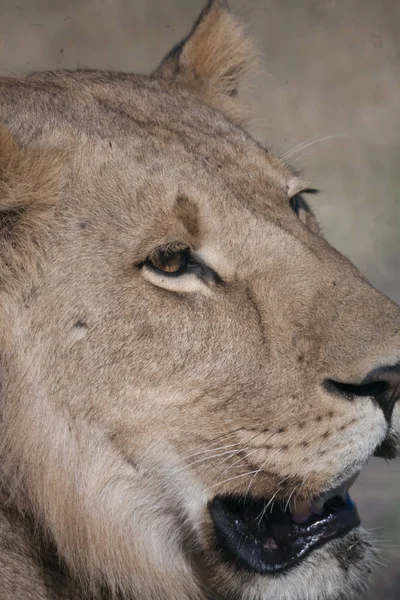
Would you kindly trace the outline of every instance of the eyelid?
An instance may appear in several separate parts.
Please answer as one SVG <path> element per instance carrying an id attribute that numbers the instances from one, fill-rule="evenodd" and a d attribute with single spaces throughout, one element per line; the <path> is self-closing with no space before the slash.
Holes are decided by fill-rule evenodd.
<path id="1" fill-rule="evenodd" d="M 199 292 L 207 295 L 211 293 L 211 289 L 204 280 L 198 277 L 194 273 L 179 276 L 171 277 L 148 267 L 144 263 L 142 271 L 142 274 L 145 279 L 153 285 L 168 292 L 181 293 L 190 293 Z"/>
<path id="2" fill-rule="evenodd" d="M 300 195 L 296 194 L 289 199 L 289 203 L 291 208 L 294 213 L 298 216 L 300 208 L 301 208 L 299 200 L 299 196 Z"/>
<path id="3" fill-rule="evenodd" d="M 303 194 L 307 194 L 316 195 L 320 193 L 320 190 L 314 188 L 308 187 L 310 188 L 304 188 L 300 189 L 294 193 L 289 194 L 289 202 L 294 198 L 298 198 L 301 203 L 305 205 L 305 210 L 310 210 L 307 203 L 303 198 Z M 303 208 L 303 206 L 300 207 Z"/>
<path id="4" fill-rule="evenodd" d="M 198 256 L 194 255 L 194 270 L 198 269 L 198 276 L 199 276 L 208 283 L 212 283 L 221 285 L 225 283 L 218 273 L 213 269 Z"/>
<path id="5" fill-rule="evenodd" d="M 167 243 L 163 244 L 155 248 L 146 258 L 143 262 L 150 261 L 155 261 L 159 258 L 161 254 L 171 254 L 178 252 L 186 252 L 191 253 L 192 250 L 190 246 L 179 241 L 174 241 Z"/>
<path id="6" fill-rule="evenodd" d="M 294 210 L 294 206 L 293 205 L 295 201 L 299 209 L 303 210 L 306 212 L 310 213 L 312 211 L 311 210 L 307 202 L 303 197 L 301 194 L 295 194 L 289 198 L 289 202 L 292 209 Z"/>
<path id="7" fill-rule="evenodd" d="M 316 188 L 308 187 L 310 188 L 305 188 L 298 192 L 298 195 L 307 194 L 316 195 L 320 193 L 320 192 L 321 191 Z"/>
<path id="8" fill-rule="evenodd" d="M 182 245 L 181 247 L 167 246 L 158 248 L 148 257 L 144 263 L 148 268 L 158 273 L 171 277 L 177 277 L 184 274 L 191 258 L 191 251 L 189 247 Z M 162 263 L 162 259 L 166 257 L 168 263 L 168 258 L 172 259 L 175 253 L 182 257 L 182 263 L 176 271 L 160 268 L 156 265 Z"/>
<path id="9" fill-rule="evenodd" d="M 305 211 L 306 212 L 311 212 L 311 210 L 308 204 L 304 198 L 300 195 L 298 195 L 298 200 L 299 208 Z"/>
<path id="10" fill-rule="evenodd" d="M 186 270 L 187 274 L 194 274 L 207 283 L 223 284 L 224 283 L 222 279 L 217 272 L 208 265 L 200 256 L 193 252 L 190 252 L 188 265 Z M 185 271 L 184 271 L 181 276 L 185 276 Z"/>
<path id="11" fill-rule="evenodd" d="M 149 271 L 158 277 L 168 280 L 174 280 L 183 279 L 188 275 L 196 275 L 198 279 L 207 284 L 211 283 L 221 285 L 225 283 L 218 273 L 213 269 L 198 255 L 189 247 L 182 244 L 180 248 L 183 250 L 188 250 L 188 261 L 186 267 L 180 271 L 176 272 L 167 272 L 157 268 L 152 262 L 152 256 L 156 255 L 157 251 L 161 251 L 168 248 L 168 245 L 156 249 L 149 255 L 147 259 L 138 265 L 140 269 L 144 267 Z M 177 249 L 179 249 L 178 242 L 177 244 Z"/>

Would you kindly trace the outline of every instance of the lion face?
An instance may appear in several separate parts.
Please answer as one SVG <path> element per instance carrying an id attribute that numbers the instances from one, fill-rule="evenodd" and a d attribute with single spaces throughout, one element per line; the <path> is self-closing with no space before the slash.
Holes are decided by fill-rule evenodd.
<path id="1" fill-rule="evenodd" d="M 2 306 L 3 437 L 2 460 L 7 479 L 18 492 L 18 500 L 53 541 L 72 574 L 95 588 L 101 584 L 130 598 L 253 600 L 356 597 L 368 582 L 373 551 L 347 490 L 371 455 L 394 456 L 400 428 L 398 401 L 400 310 L 370 286 L 351 263 L 328 245 L 320 234 L 304 197 L 310 190 L 285 163 L 260 146 L 231 121 L 239 119 L 233 91 L 250 50 L 229 13 L 219 2 L 210 4 L 186 42 L 171 53 L 151 78 L 90 73 L 38 75 L 20 81 L 3 80 L 5 102 L 1 113 L 22 149 L 4 133 L 2 248 L 4 283 Z M 37 95 L 34 118 L 26 94 Z"/>

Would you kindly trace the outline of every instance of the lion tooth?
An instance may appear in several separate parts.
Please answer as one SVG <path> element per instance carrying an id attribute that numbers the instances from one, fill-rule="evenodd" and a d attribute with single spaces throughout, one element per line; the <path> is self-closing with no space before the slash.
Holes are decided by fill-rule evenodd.
<path id="1" fill-rule="evenodd" d="M 290 507 L 292 518 L 295 523 L 302 524 L 312 515 L 320 515 L 323 513 L 325 505 L 328 501 L 336 496 L 340 496 L 344 500 L 346 500 L 349 489 L 356 479 L 359 473 L 358 472 L 342 484 L 315 498 L 310 502 L 306 500 L 301 500 L 294 497 L 290 502 Z"/>
<path id="2" fill-rule="evenodd" d="M 311 508 L 309 502 L 306 500 L 292 499 L 290 503 L 290 508 L 293 521 L 300 524 L 305 522 L 309 518 L 311 514 Z"/>

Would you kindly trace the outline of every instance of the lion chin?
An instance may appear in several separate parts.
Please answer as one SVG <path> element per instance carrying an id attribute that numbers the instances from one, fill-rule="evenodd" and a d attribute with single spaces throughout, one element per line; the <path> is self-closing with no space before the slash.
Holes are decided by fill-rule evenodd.
<path id="1" fill-rule="evenodd" d="M 395 458 L 400 434 L 400 308 L 373 288 L 350 262 L 327 243 L 305 198 L 315 192 L 288 164 L 247 135 L 240 89 L 255 60 L 252 47 L 223 0 L 210 0 L 186 39 L 175 46 L 151 75 L 89 71 L 54 72 L 0 78 L 0 592 L 2 600 L 347 600 L 366 591 L 376 559 L 373 541 L 361 527 L 361 519 L 348 490 L 371 457 Z"/>

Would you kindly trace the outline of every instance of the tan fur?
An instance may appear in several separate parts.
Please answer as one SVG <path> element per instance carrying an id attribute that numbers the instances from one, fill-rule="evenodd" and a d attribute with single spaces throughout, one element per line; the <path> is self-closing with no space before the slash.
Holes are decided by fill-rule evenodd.
<path id="1" fill-rule="evenodd" d="M 63 180 L 62 171 L 63 151 L 58 148 L 54 150 L 49 149 L 38 151 L 34 149 L 20 148 L 6 129 L 0 125 L 0 251 L 2 270 L 0 284 L 10 286 L 15 271 L 29 272 L 30 278 L 35 268 L 46 237 L 46 231 L 50 223 Z"/>
<path id="2" fill-rule="evenodd" d="M 188 37 L 176 46 L 165 58 L 155 72 L 156 76 L 183 83 L 198 92 L 207 103 L 216 108 L 223 110 L 224 114 L 232 121 L 239 124 L 243 122 L 247 116 L 243 106 L 237 101 L 238 87 L 249 74 L 255 71 L 256 55 L 255 49 L 249 40 L 245 37 L 242 25 L 236 21 L 232 15 L 226 8 L 225 0 L 211 0 L 204 9 Z"/>
<path id="3" fill-rule="evenodd" d="M 367 584 L 373 552 L 370 541 L 360 529 L 316 551 L 286 575 L 262 578 L 231 567 L 218 553 L 207 503 L 218 493 L 252 493 L 267 497 L 309 499 L 337 484 L 363 467 L 383 439 L 393 446 L 400 431 L 398 406 L 389 431 L 381 409 L 368 397 L 349 402 L 323 388 L 324 379 L 358 383 L 375 367 L 399 363 L 400 310 L 371 287 L 354 267 L 321 237 L 310 212 L 300 221 L 289 207 L 290 193 L 302 191 L 300 182 L 288 165 L 258 145 L 230 119 L 237 117 L 234 94 L 250 47 L 222 1 L 208 4 L 192 33 L 150 77 L 99 72 L 41 73 L 17 79 L 1 78 L 0 120 L 7 128 L 0 131 L 0 312 L 1 456 L 0 585 L 3 600 L 41 600 L 117 598 L 127 600 L 335 600 L 356 597 Z M 197 272 L 171 279 L 150 269 L 146 260 L 162 246 L 190 247 L 224 282 Z"/>

